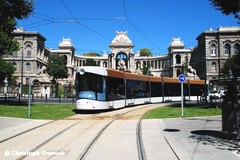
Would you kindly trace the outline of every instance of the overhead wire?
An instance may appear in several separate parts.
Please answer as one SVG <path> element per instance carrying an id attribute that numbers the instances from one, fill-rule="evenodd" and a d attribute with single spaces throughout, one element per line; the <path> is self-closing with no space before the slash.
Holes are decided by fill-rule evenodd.
<path id="1" fill-rule="evenodd" d="M 42 26 L 54 23 L 57 23 L 55 18 L 53 17 L 51 17 L 47 15 L 42 14 L 35 12 L 34 11 L 32 17 L 37 18 L 35 19 L 39 19 L 41 20 L 33 23 L 26 24 L 21 27 L 24 27 L 26 29 L 28 29 Z"/>
<path id="2" fill-rule="evenodd" d="M 75 20 L 76 20 L 76 23 L 80 24 L 80 25 L 94 33 L 103 38 L 109 41 L 112 41 L 110 39 L 100 33 L 96 31 L 84 24 L 79 21 L 74 15 L 68 7 L 64 1 L 65 0 L 61 0 L 61 1 L 64 6 Z"/>
<path id="3" fill-rule="evenodd" d="M 125 17 L 127 22 L 138 32 L 147 40 L 154 46 L 158 49 L 162 51 L 166 52 L 166 50 L 162 49 L 157 45 L 147 36 L 135 25 L 131 22 L 133 21 L 130 21 L 127 15 L 126 4 L 125 0 L 123 0 L 123 5 Z"/>
<path id="4" fill-rule="evenodd" d="M 40 20 L 42 21 L 38 21 L 33 23 L 29 23 L 24 25 L 26 28 L 26 26 L 30 26 L 38 24 L 45 23 L 46 21 L 50 21 L 48 20 Z"/>
<path id="5" fill-rule="evenodd" d="M 72 22 L 79 22 L 81 20 L 100 20 L 98 21 L 106 20 L 110 20 L 108 21 L 115 19 L 113 18 L 77 18 L 75 17 L 74 19 L 70 18 L 59 18 L 53 17 L 46 15 L 40 13 L 34 12 L 32 16 L 33 17 L 37 19 L 39 19 L 42 21 L 38 21 L 33 23 L 26 24 L 23 26 L 21 26 L 27 29 L 32 28 L 33 28 L 48 24 L 55 23 L 63 23 L 67 22 L 65 23 Z M 46 22 L 48 23 L 45 23 Z M 41 24 L 42 23 L 44 24 Z M 37 24 L 39 25 L 36 25 Z"/>
<path id="6" fill-rule="evenodd" d="M 81 21 L 84 20 L 125 20 L 129 24 L 140 34 L 156 48 L 165 52 L 167 51 L 163 49 L 162 49 L 157 45 L 145 34 L 130 20 L 129 19 L 127 13 L 126 4 L 125 0 L 123 0 L 123 4 L 124 12 L 125 17 L 121 17 L 105 18 L 79 18 L 75 17 L 75 16 L 63 0 L 61 0 L 61 1 L 64 6 L 68 11 L 73 18 L 74 19 L 68 18 L 56 18 L 40 13 L 34 12 L 35 15 L 39 15 L 34 17 L 42 20 L 30 24 L 24 25 L 27 26 L 27 29 L 46 25 L 54 23 L 66 23 L 71 22 L 78 23 L 78 24 L 92 32 L 105 39 L 108 41 L 112 41 L 109 38 L 100 33 L 86 25 L 80 22 L 81 19 Z M 45 22 L 47 23 L 44 23 Z"/>
<path id="7" fill-rule="evenodd" d="M 35 14 L 43 17 L 47 17 L 49 19 L 50 18 L 54 18 L 48 15 L 42 14 L 43 13 L 32 12 Z"/>
<path id="8" fill-rule="evenodd" d="M 42 26 L 48 25 L 54 23 L 52 22 L 48 22 L 46 23 L 45 23 L 37 25 L 26 27 L 22 26 L 26 29 L 28 29 Z"/>

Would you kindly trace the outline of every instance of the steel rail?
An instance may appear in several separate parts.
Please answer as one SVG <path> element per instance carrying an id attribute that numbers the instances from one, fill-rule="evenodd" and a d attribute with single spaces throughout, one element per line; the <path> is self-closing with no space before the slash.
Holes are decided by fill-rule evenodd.
<path id="1" fill-rule="evenodd" d="M 134 111 L 147 107 L 150 107 L 148 106 L 143 106 L 145 107 L 137 108 L 136 108 L 132 110 L 125 112 L 119 115 L 114 118 L 101 129 L 92 140 L 85 149 L 79 156 L 77 159 L 82 160 L 86 158 L 89 152 L 94 146 L 94 145 L 101 136 L 106 129 L 115 121 L 126 114 L 127 114 Z M 142 148 L 137 150 L 142 150 L 137 154 L 142 154 L 137 156 L 139 157 L 143 157 L 142 156 L 146 158 L 146 155 L 144 154 L 143 141 L 141 140 L 141 145 L 138 147 L 142 146 L 140 147 Z M 138 127 L 139 125 L 136 127 L 139 129 L 137 129 L 140 134 L 141 134 L 141 126 L 140 128 Z M 141 122 L 140 120 L 139 122 Z M 136 136 L 138 137 L 138 135 Z M 139 138 L 136 138 L 138 139 L 139 139 Z M 141 139 L 142 139 L 141 137 L 140 140 Z"/>

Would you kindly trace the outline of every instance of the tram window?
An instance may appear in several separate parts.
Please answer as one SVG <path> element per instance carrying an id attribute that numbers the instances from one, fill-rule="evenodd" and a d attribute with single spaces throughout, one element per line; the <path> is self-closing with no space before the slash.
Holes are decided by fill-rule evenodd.
<path id="1" fill-rule="evenodd" d="M 160 83 L 155 82 L 151 82 L 151 97 L 158 97 L 162 96 L 162 84 Z"/>
<path id="2" fill-rule="evenodd" d="M 169 83 L 165 83 L 164 86 L 164 95 L 167 96 L 180 96 L 181 94 L 181 87 L 180 83 L 178 84 Z"/>
<path id="3" fill-rule="evenodd" d="M 149 84 L 148 82 L 140 81 L 131 80 L 127 80 L 127 98 L 129 99 L 134 98 L 138 98 L 149 97 Z"/>
<path id="4" fill-rule="evenodd" d="M 164 95 L 167 96 L 181 96 L 181 84 L 179 83 L 165 83 L 164 86 Z M 184 92 L 184 96 L 188 96 L 189 94 L 189 86 L 188 84 L 184 84 L 183 86 Z M 192 95 L 192 91 L 190 91 L 191 96 Z M 191 85 L 190 88 L 191 90 Z"/>
<path id="5" fill-rule="evenodd" d="M 201 96 L 204 92 L 204 85 L 192 84 L 190 86 L 190 91 L 191 89 L 190 93 L 191 91 L 191 96 Z"/>
<path id="6" fill-rule="evenodd" d="M 77 81 L 76 86 L 77 84 L 77 91 L 91 91 L 96 92 L 103 93 L 103 77 L 98 75 L 87 73 L 86 73 L 83 75 L 77 74 L 76 81 Z"/>
<path id="7" fill-rule="evenodd" d="M 107 96 L 108 100 L 118 100 L 125 99 L 125 88 L 124 79 L 123 79 L 108 77 L 107 84 L 108 84 L 107 87 Z"/>
<path id="8" fill-rule="evenodd" d="M 95 78 L 96 82 L 96 91 L 100 93 L 103 93 L 103 77 L 98 77 L 96 80 Z"/>

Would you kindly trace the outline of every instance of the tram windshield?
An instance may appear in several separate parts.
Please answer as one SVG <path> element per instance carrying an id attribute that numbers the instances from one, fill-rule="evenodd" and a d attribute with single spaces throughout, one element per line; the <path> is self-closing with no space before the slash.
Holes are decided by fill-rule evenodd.
<path id="1" fill-rule="evenodd" d="M 76 83 L 77 99 L 84 98 L 98 100 L 104 100 L 103 95 L 106 89 L 105 84 L 104 77 L 102 76 L 90 73 L 86 73 L 83 75 L 79 75 L 81 74 L 77 73 L 76 78 Z"/>

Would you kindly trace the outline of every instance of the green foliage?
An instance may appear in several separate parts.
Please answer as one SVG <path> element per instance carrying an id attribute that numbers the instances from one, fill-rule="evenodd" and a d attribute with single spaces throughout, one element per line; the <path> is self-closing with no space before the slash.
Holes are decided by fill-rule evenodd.
<path id="1" fill-rule="evenodd" d="M 237 55 L 234 55 L 225 62 L 222 69 L 221 68 L 221 72 L 222 72 L 224 77 L 227 77 L 229 73 L 230 68 L 231 69 L 233 76 L 233 77 L 238 78 L 236 77 L 240 77 L 240 54 L 235 54 Z"/>
<path id="2" fill-rule="evenodd" d="M 167 118 L 177 118 L 181 116 L 181 107 L 179 106 L 164 106 L 150 111 L 145 114 L 144 117 L 146 119 Z M 212 108 L 208 106 L 191 106 L 187 107 L 184 107 L 184 113 L 185 117 L 193 117 L 206 116 L 210 116 L 221 115 L 221 109 L 217 108 Z"/>
<path id="3" fill-rule="evenodd" d="M 0 82 L 1 84 L 4 80 L 6 78 L 10 79 L 15 70 L 15 69 L 12 64 L 7 62 L 0 57 Z"/>
<path id="4" fill-rule="evenodd" d="M 83 56 L 96 57 L 100 57 L 100 54 L 92 52 L 88 52 L 90 53 L 83 54 Z"/>
<path id="5" fill-rule="evenodd" d="M 151 75 L 150 66 L 143 65 L 142 74 L 143 75 Z"/>
<path id="6" fill-rule="evenodd" d="M 0 56 L 2 56 L 4 54 L 10 54 L 14 51 L 17 51 L 19 47 L 19 43 L 9 35 L 7 33 L 3 32 L 0 31 Z"/>
<path id="7" fill-rule="evenodd" d="M 28 16 L 33 10 L 33 1 L 31 0 L 1 0 L 0 7 L 0 38 L 0 56 L 2 56 L 4 54 L 10 54 L 14 51 L 18 50 L 18 44 L 16 40 L 13 40 L 13 38 L 11 34 L 15 28 L 15 27 L 17 24 L 16 19 L 22 19 Z"/>
<path id="8" fill-rule="evenodd" d="M 182 69 L 183 71 L 182 70 L 183 74 L 187 74 L 188 66 L 189 60 L 188 55 L 186 52 L 185 59 L 185 60 L 183 64 L 182 65 Z"/>
<path id="9" fill-rule="evenodd" d="M 239 16 L 240 8 L 240 0 L 209 0 L 211 4 L 216 10 L 220 10 L 222 13 L 226 15 L 233 14 L 236 19 L 238 19 L 239 22 L 237 23 L 240 23 L 240 14 Z"/>
<path id="10" fill-rule="evenodd" d="M 31 0 L 1 0 L 0 7 L 0 11 L 1 21 L 3 22 L 8 21 L 8 20 L 13 18 L 22 19 L 28 17 L 29 15 L 33 10 L 33 1 Z"/>
<path id="11" fill-rule="evenodd" d="M 31 118 L 34 119 L 60 119 L 71 116 L 75 114 L 72 110 L 76 107 L 75 106 L 74 104 L 32 104 L 31 107 Z M 0 105 L 0 116 L 8 117 L 27 118 L 28 114 L 28 106 L 14 106 L 4 105 Z"/>
<path id="12" fill-rule="evenodd" d="M 67 62 L 65 58 L 65 57 L 57 55 L 50 55 L 49 60 L 48 58 L 48 63 L 46 71 L 50 76 L 53 76 L 53 79 L 66 78 L 68 78 L 68 70 L 67 65 L 66 67 Z"/>
<path id="13" fill-rule="evenodd" d="M 58 90 L 58 96 L 62 98 L 63 98 L 65 93 L 64 92 L 64 86 L 62 85 L 57 86 L 59 87 Z"/>
<path id="14" fill-rule="evenodd" d="M 141 50 L 140 48 L 140 56 L 152 56 L 152 54 L 150 50 L 146 48 L 142 48 Z"/>

